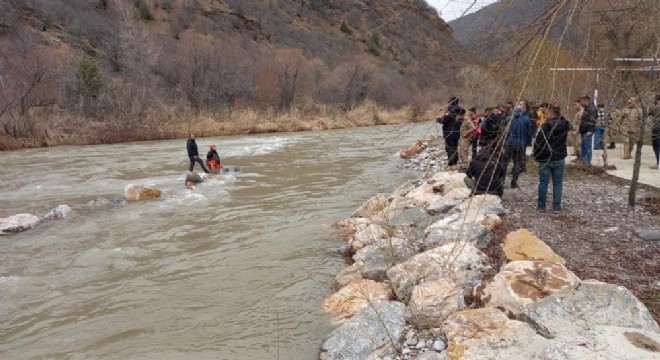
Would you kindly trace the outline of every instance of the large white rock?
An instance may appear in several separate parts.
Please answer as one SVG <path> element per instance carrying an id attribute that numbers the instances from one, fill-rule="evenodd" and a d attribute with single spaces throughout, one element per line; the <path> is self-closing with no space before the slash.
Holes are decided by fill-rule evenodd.
<path id="1" fill-rule="evenodd" d="M 566 328 L 573 326 L 586 330 L 594 325 L 613 326 L 637 329 L 660 334 L 660 327 L 646 307 L 625 287 L 601 282 L 594 280 L 586 280 L 575 286 L 567 288 L 534 304 L 523 311 L 522 318 L 547 337 L 557 337 Z"/>
<path id="2" fill-rule="evenodd" d="M 606 360 L 645 360 L 658 359 L 660 352 L 660 335 L 649 331 L 613 326 L 596 325 L 588 319 L 580 319 L 581 323 L 589 324 L 585 327 L 575 326 L 569 323 L 552 339 L 543 336 L 527 323 L 515 320 L 510 320 L 499 310 L 492 308 L 459 311 L 451 315 L 443 325 L 448 342 L 448 358 L 454 360 L 465 359 L 501 359 L 522 360 L 537 359 L 560 360 L 581 360 L 585 359 Z"/>
<path id="3" fill-rule="evenodd" d="M 362 263 L 360 270 L 361 275 L 365 278 L 378 281 L 382 281 L 386 279 L 386 271 L 393 266 L 402 262 L 417 254 L 417 249 L 414 245 L 403 239 L 396 237 L 390 237 L 392 238 L 382 239 L 357 251 L 354 255 L 353 260 Z"/>
<path id="4" fill-rule="evenodd" d="M 462 241 L 473 243 L 479 248 L 485 248 L 492 240 L 492 234 L 490 230 L 501 223 L 499 216 L 494 214 L 484 214 L 475 208 L 462 212 L 450 215 L 440 220 L 426 228 L 425 232 L 426 236 L 424 240 L 424 244 L 427 248 L 431 248 L 453 242 Z"/>
<path id="5" fill-rule="evenodd" d="M 449 278 L 445 278 L 438 280 L 425 282 L 412 288 L 411 297 L 407 309 L 406 318 L 409 323 L 417 328 L 439 328 L 447 317 L 458 310 L 465 308 L 464 295 L 464 290 Z"/>
<path id="6" fill-rule="evenodd" d="M 382 301 L 388 301 L 393 299 L 393 292 L 390 285 L 366 279 L 348 285 L 328 297 L 324 302 L 323 307 L 324 311 L 335 315 L 342 319 L 346 319 L 351 317 L 361 310 L 366 307 Z"/>
<path id="7" fill-rule="evenodd" d="M 31 214 L 27 214 L 19 214 L 4 218 L 0 218 L 0 235 L 3 235 L 20 232 L 31 229 L 40 223 L 41 219 L 37 216 Z"/>
<path id="8" fill-rule="evenodd" d="M 365 246 L 372 244 L 379 240 L 387 237 L 387 231 L 381 226 L 377 224 L 371 223 L 365 228 L 357 231 L 354 236 L 354 241 L 359 242 Z"/>
<path id="9" fill-rule="evenodd" d="M 540 261 L 514 261 L 505 265 L 483 289 L 480 295 L 480 300 L 487 306 L 498 308 L 511 315 L 519 315 L 524 309 L 546 297 L 563 289 L 577 285 L 580 281 L 578 277 L 563 266 L 555 263 Z"/>
<path id="10" fill-rule="evenodd" d="M 332 282 L 331 286 L 332 290 L 336 291 L 352 283 L 357 282 L 363 279 L 361 272 L 361 268 L 363 264 L 361 261 L 358 261 L 343 269 L 340 273 L 336 275 Z"/>
<path id="11" fill-rule="evenodd" d="M 442 197 L 442 194 L 438 193 L 434 191 L 433 185 L 428 184 L 424 184 L 414 189 L 407 194 L 406 198 L 410 199 L 415 206 L 419 206 L 426 207 L 432 202 L 436 201 Z"/>
<path id="12" fill-rule="evenodd" d="M 451 210 L 458 205 L 462 203 L 470 196 L 471 190 L 467 188 L 457 188 L 448 192 L 443 196 L 432 199 L 429 203 L 427 209 L 430 214 L 436 214 L 445 213 Z"/>
<path id="13" fill-rule="evenodd" d="M 385 208 L 389 203 L 388 196 L 384 194 L 376 194 L 359 207 L 357 211 L 353 215 L 353 217 L 371 218 L 375 216 Z"/>
<path id="14" fill-rule="evenodd" d="M 412 288 L 422 282 L 450 278 L 461 287 L 466 288 L 478 285 L 481 281 L 483 273 L 491 269 L 486 255 L 470 243 L 462 242 L 450 243 L 419 254 L 387 270 L 387 276 L 398 298 L 404 301 L 409 299 Z"/>
<path id="15" fill-rule="evenodd" d="M 434 189 L 440 193 L 440 194 L 444 195 L 455 189 L 467 188 L 464 182 L 464 178 L 467 177 L 465 173 L 454 172 L 448 171 L 450 172 L 439 172 L 433 175 L 433 176 L 428 182 L 433 185 Z"/>
<path id="16" fill-rule="evenodd" d="M 366 359 L 375 351 L 380 350 L 379 353 L 393 353 L 403 340 L 405 321 L 405 305 L 399 302 L 389 301 L 374 304 L 365 308 L 329 334 L 323 342 L 319 354 L 319 360 L 335 360 Z M 392 347 L 391 351 L 387 351 L 386 347 Z"/>
<path id="17" fill-rule="evenodd" d="M 476 195 L 467 199 L 461 204 L 453 209 L 453 213 L 464 213 L 470 211 L 475 211 L 477 216 L 494 215 L 503 215 L 505 211 L 500 197 L 493 195 Z"/>
<path id="18" fill-rule="evenodd" d="M 508 260 L 539 260 L 553 262 L 561 265 L 565 265 L 565 260 L 559 256 L 546 244 L 527 229 L 520 229 L 507 235 L 504 240 L 504 253 Z"/>

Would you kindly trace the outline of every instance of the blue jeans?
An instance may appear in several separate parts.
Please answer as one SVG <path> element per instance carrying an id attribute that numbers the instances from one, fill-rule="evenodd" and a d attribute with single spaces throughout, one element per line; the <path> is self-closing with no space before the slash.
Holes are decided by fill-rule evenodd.
<path id="1" fill-rule="evenodd" d="M 546 209 L 546 204 L 547 192 L 550 179 L 552 179 L 553 187 L 553 210 L 561 210 L 561 203 L 563 184 L 563 178 L 565 163 L 565 159 L 553 161 L 545 163 L 539 163 L 539 175 L 538 198 L 538 209 Z"/>
<path id="2" fill-rule="evenodd" d="M 591 164 L 592 158 L 592 148 L 593 134 L 588 136 L 584 135 L 586 134 L 581 134 L 580 155 L 580 160 L 581 160 L 586 163 Z"/>
<path id="3" fill-rule="evenodd" d="M 604 146 L 604 140 L 603 136 L 605 131 L 605 128 L 601 126 L 597 126 L 594 133 L 594 140 L 593 138 L 594 144 L 594 149 L 597 150 L 602 150 Z"/>

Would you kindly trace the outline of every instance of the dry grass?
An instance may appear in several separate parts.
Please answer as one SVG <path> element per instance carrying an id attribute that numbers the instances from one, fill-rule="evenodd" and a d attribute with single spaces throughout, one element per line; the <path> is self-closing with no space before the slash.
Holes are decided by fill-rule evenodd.
<path id="1" fill-rule="evenodd" d="M 0 150 L 78 144 L 116 143 L 130 141 L 175 139 L 187 137 L 191 132 L 201 136 L 211 136 L 324 130 L 379 125 L 398 124 L 431 118 L 427 113 L 422 117 L 413 115 L 413 109 L 409 106 L 398 109 L 383 108 L 371 101 L 367 101 L 348 112 L 322 105 L 299 106 L 284 112 L 272 109 L 258 110 L 247 108 L 239 108 L 219 113 L 181 113 L 172 107 L 164 106 L 149 111 L 140 119 L 127 118 L 123 119 L 103 117 L 92 119 L 68 116 L 47 114 L 39 114 L 34 117 L 47 118 L 46 122 L 40 122 L 29 137 L 17 138 L 0 135 Z"/>

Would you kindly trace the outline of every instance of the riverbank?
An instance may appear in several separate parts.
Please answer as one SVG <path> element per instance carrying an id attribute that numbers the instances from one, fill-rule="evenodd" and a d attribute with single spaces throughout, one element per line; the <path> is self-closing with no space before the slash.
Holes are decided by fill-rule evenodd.
<path id="1" fill-rule="evenodd" d="M 422 179 L 405 184 L 390 194 L 380 194 L 367 201 L 353 216 L 337 223 L 339 233 L 348 243 L 346 248 L 352 264 L 338 274 L 332 285 L 336 292 L 327 298 L 323 309 L 336 315 L 341 324 L 321 344 L 320 359 L 471 359 L 494 358 L 527 359 L 536 357 L 570 359 L 598 358 L 653 359 L 660 353 L 660 329 L 657 325 L 660 251 L 658 243 L 637 238 L 634 234 L 639 227 L 651 228 L 660 222 L 652 200 L 657 194 L 652 187 L 639 192 L 643 204 L 632 210 L 627 209 L 625 188 L 618 180 L 572 167 L 566 173 L 563 214 L 537 213 L 534 208 L 537 181 L 532 167 L 520 178 L 520 190 L 506 189 L 503 199 L 492 196 L 469 196 L 461 173 L 437 171 L 444 163 L 438 156 L 441 144 L 437 140 L 417 143 L 418 153 L 402 166 L 424 171 Z"/>
<path id="2" fill-rule="evenodd" d="M 59 115 L 45 115 L 50 121 L 31 124 L 30 136 L 16 138 L 0 134 L 0 151 L 66 145 L 83 145 L 106 144 L 136 141 L 165 140 L 187 138 L 190 133 L 194 133 L 199 137 L 221 136 L 285 132 L 297 132 L 407 123 L 430 120 L 436 112 L 409 106 L 396 109 L 382 107 L 371 101 L 366 101 L 356 108 L 346 111 L 327 106 L 296 107 L 287 111 L 263 110 L 239 108 L 219 113 L 179 113 L 173 109 L 164 108 L 149 111 L 140 119 L 132 119 L 124 120 L 101 117 L 94 119 L 66 117 Z"/>

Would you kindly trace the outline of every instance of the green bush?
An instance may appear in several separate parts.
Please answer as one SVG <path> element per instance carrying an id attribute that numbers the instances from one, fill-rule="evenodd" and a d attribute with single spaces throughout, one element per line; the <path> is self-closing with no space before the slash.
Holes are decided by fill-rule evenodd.
<path id="1" fill-rule="evenodd" d="M 351 35 L 353 32 L 346 22 L 342 22 L 340 28 L 341 32 Z"/>
<path id="2" fill-rule="evenodd" d="M 103 85 L 103 79 L 95 62 L 89 59 L 83 59 L 80 63 L 76 72 L 75 92 L 79 96 L 85 99 L 91 99 L 95 98 L 99 95 Z"/>
<path id="3" fill-rule="evenodd" d="M 381 45 L 380 44 L 380 40 L 377 34 L 373 33 L 370 38 L 368 42 L 368 50 L 374 55 L 379 56 L 380 54 Z"/>

